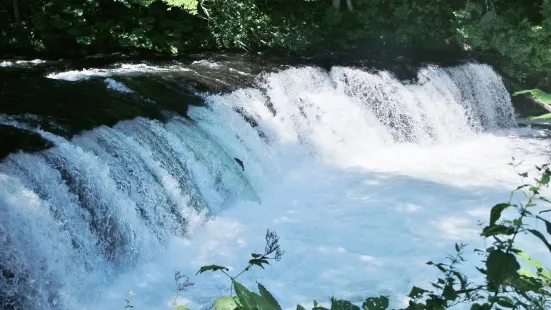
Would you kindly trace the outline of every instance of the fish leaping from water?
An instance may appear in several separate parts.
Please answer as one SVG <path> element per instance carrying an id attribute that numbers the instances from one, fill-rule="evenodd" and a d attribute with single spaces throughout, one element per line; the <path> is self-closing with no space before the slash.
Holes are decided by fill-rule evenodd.
<path id="1" fill-rule="evenodd" d="M 237 158 L 234 158 L 234 159 L 241 167 L 244 172 L 244 166 L 243 161 Z"/>

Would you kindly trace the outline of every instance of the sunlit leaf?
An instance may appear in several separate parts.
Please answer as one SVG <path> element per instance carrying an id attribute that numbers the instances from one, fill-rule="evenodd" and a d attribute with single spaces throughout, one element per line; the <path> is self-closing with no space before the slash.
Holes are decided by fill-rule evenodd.
<path id="1" fill-rule="evenodd" d="M 198 0 L 162 0 L 168 5 L 174 7 L 178 7 L 183 9 L 187 11 L 191 14 L 197 14 Z"/>
<path id="2" fill-rule="evenodd" d="M 235 302 L 234 298 L 226 296 L 224 296 L 216 299 L 213 304 L 214 308 L 214 310 L 233 310 L 238 307 L 237 303 Z"/>

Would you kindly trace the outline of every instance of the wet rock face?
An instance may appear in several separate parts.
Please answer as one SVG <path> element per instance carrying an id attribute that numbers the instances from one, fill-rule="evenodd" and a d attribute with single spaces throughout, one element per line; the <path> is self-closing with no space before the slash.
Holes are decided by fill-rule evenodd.
<path id="1" fill-rule="evenodd" d="M 45 140 L 37 134 L 33 132 L 28 131 L 19 129 L 11 126 L 5 125 L 0 125 L 0 141 L 3 141 L 0 145 L 0 159 L 15 151 L 34 152 L 51 146 L 51 143 Z"/>

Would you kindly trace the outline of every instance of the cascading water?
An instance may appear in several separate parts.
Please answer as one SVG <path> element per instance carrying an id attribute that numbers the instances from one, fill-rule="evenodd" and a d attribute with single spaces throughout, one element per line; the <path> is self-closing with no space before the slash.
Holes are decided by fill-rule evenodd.
<path id="1" fill-rule="evenodd" d="M 142 118 L 120 122 L 112 127 L 100 126 L 69 140 L 4 116 L 0 123 L 36 131 L 55 146 L 35 154 L 13 153 L 0 163 L 0 267 L 5 277 L 0 277 L 0 304 L 29 309 L 121 309 L 128 289 L 136 293 L 136 309 L 168 309 L 175 294 L 171 277 L 176 269 L 192 276 L 201 265 L 216 263 L 239 269 L 250 253 L 261 249 L 265 228 L 277 230 L 287 251 L 282 261 L 265 271 L 246 273 L 241 280 L 248 285 L 257 279 L 268 287 L 286 308 L 334 295 L 357 301 L 368 296 L 386 294 L 399 306 L 411 285 L 421 284 L 435 274 L 423 264 L 425 260 L 439 260 L 455 241 L 476 241 L 476 221 L 486 216 L 490 204 L 506 199 L 508 191 L 517 185 L 514 171 L 507 166 L 513 155 L 532 163 L 543 163 L 548 144 L 543 131 L 516 128 L 513 108 L 501 80 L 487 65 L 470 64 L 451 68 L 426 67 L 418 72 L 418 82 L 402 83 L 386 72 L 372 73 L 358 69 L 335 67 L 328 72 L 314 67 L 295 68 L 259 76 L 255 87 L 237 90 L 229 94 L 206 96 L 206 107 L 191 107 L 186 118 L 172 116 L 166 123 Z M 215 297 L 228 293 L 228 280 L 215 274 L 192 278 L 196 285 L 182 295 L 192 308 L 207 308 Z M 139 89 L 130 89 L 110 75 L 105 84 L 116 91 L 141 93 Z M 95 72 L 80 72 L 78 76 L 93 77 Z M 244 161 L 244 170 L 234 161 L 234 157 Z"/>

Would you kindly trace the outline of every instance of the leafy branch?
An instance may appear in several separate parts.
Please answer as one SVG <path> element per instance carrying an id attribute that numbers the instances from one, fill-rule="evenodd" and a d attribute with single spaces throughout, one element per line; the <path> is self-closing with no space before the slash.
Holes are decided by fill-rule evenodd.
<path id="1" fill-rule="evenodd" d="M 228 273 L 230 269 L 226 267 L 218 265 L 214 265 L 202 266 L 196 274 L 201 274 L 208 271 L 213 272 L 219 271 L 226 275 L 233 282 L 240 276 L 244 273 L 248 271 L 254 266 L 258 266 L 265 270 L 264 265 L 270 265 L 269 260 L 273 260 L 277 261 L 281 260 L 284 253 L 279 244 L 279 237 L 276 232 L 271 231 L 267 230 L 265 237 L 265 241 L 266 243 L 264 251 L 265 252 L 261 254 L 257 253 L 251 253 L 252 258 L 249 261 L 247 266 L 240 272 L 237 275 L 233 276 Z M 230 290 L 230 297 L 233 293 L 233 285 Z"/>

